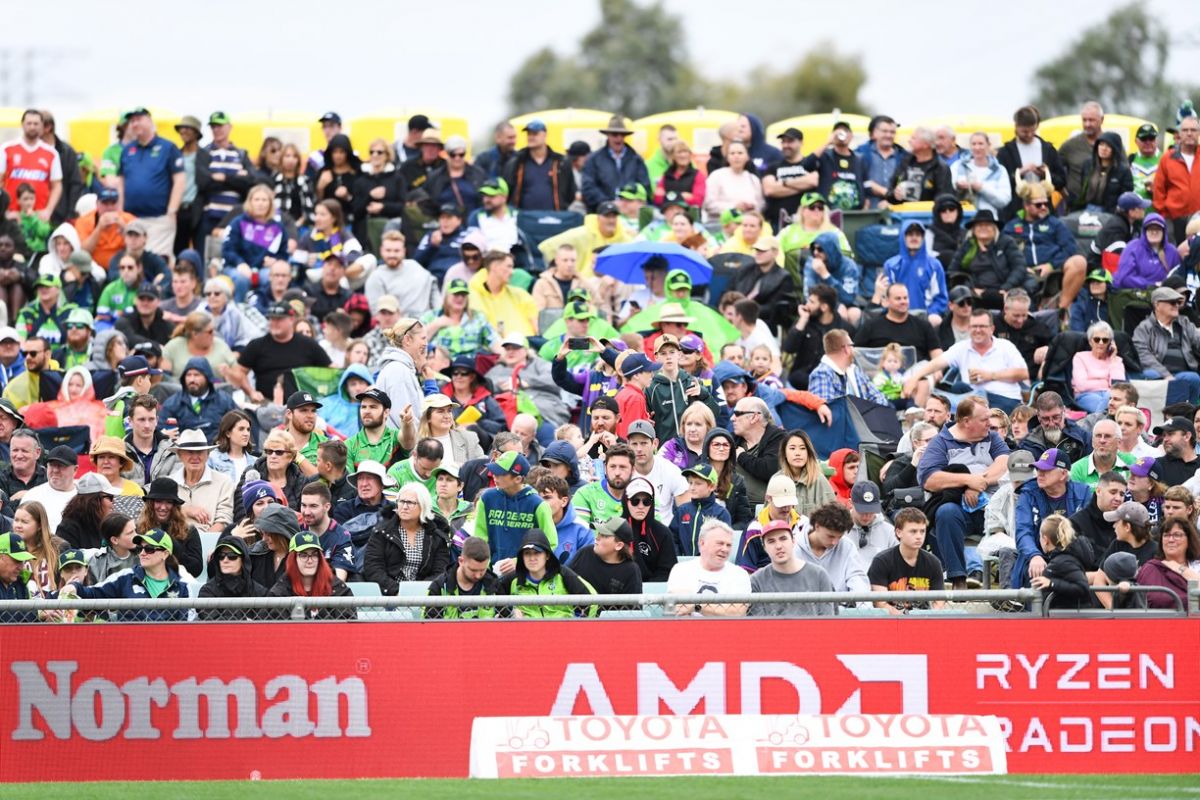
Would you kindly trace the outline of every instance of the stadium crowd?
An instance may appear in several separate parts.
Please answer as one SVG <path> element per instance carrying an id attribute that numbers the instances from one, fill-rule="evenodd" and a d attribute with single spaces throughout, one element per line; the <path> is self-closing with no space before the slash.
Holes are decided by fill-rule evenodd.
<path id="1" fill-rule="evenodd" d="M 525 124 L 526 147 L 508 122 L 494 128 L 495 145 L 468 162 L 466 142 L 413 115 L 401 141 L 352 142 L 334 111 L 320 117 L 327 146 L 311 154 L 269 137 L 252 161 L 226 112 L 180 120 L 181 148 L 160 135 L 143 106 L 123 114 L 98 170 L 85 176 L 47 111 L 25 111 L 22 137 L 0 149 L 0 314 L 0 600 L 40 597 L 122 598 L 350 595 L 350 584 L 373 583 L 384 596 L 421 581 L 432 596 L 634 594 L 662 582 L 670 594 L 965 589 L 988 584 L 1045 589 L 1052 607 L 1169 606 L 1199 577 L 1200 257 L 1200 120 L 1186 103 L 1168 139 L 1150 124 L 1137 130 L 1132 156 L 1095 102 L 1081 108 L 1081 132 L 1058 149 L 1038 136 L 1038 109 L 1017 109 L 1013 138 L 995 151 L 985 133 L 917 128 L 902 148 L 891 116 L 874 116 L 861 147 L 844 121 L 816 144 L 791 127 L 770 144 L 753 114 L 725 124 L 712 152 L 696 154 L 669 124 L 646 160 L 627 144 L 632 131 L 615 115 L 596 151 L 581 141 L 555 153 L 540 119 Z M 676 615 L 833 614 L 833 604 L 755 605 L 716 603 L 674 607 Z M 594 616 L 597 606 L 514 606 L 512 616 Z M 897 216 L 846 236 L 854 214 L 891 209 Z M 1166 586 L 1168 594 L 1092 593 L 1108 584 Z M 486 616 L 509 611 L 437 607 L 428 616 Z M 864 439 L 864 449 L 830 446 L 832 430 Z M 178 619 L 149 605 L 126 619 Z M 877 603 L 896 615 L 930 603 Z M 353 609 L 331 608 L 312 615 L 353 618 Z"/>

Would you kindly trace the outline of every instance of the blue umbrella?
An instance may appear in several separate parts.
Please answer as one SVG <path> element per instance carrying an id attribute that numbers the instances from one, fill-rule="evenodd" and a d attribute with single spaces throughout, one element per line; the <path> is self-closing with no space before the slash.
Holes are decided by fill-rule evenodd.
<path id="1" fill-rule="evenodd" d="M 608 276 L 628 284 L 645 285 L 642 267 L 651 257 L 658 256 L 665 260 L 667 270 L 681 269 L 687 272 L 694 285 L 708 284 L 712 274 L 712 267 L 702 255 L 673 242 L 639 241 L 608 246 L 596 258 L 595 273 Z"/>

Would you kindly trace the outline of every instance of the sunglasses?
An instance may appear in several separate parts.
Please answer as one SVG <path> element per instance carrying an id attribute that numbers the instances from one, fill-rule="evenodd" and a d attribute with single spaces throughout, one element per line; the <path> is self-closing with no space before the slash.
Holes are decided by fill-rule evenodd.
<path id="1" fill-rule="evenodd" d="M 628 502 L 630 506 L 645 507 L 653 505 L 653 501 L 649 496 L 643 495 L 640 495 L 629 498 Z"/>
<path id="2" fill-rule="evenodd" d="M 819 203 L 815 203 L 807 207 L 813 210 L 822 211 L 826 209 L 826 205 Z"/>
<path id="3" fill-rule="evenodd" d="M 470 377 L 476 374 L 470 371 L 462 370 L 451 371 L 451 377 Z"/>
<path id="4" fill-rule="evenodd" d="M 1109 343 L 1112 339 L 1108 337 L 1093 337 L 1091 341 L 1095 343 Z"/>
<path id="5" fill-rule="evenodd" d="M 736 410 L 732 412 L 732 416 L 743 416 L 747 415 L 756 414 L 760 412 L 749 410 Z"/>
<path id="6" fill-rule="evenodd" d="M 205 292 L 205 296 L 211 296 L 222 295 L 225 293 L 220 290 L 211 290 Z"/>
<path id="7" fill-rule="evenodd" d="M 451 152 L 447 155 L 452 158 L 465 158 L 465 152 Z"/>
<path id="8" fill-rule="evenodd" d="M 379 149 L 373 149 L 368 151 L 370 155 L 386 155 L 387 151 Z"/>
<path id="9" fill-rule="evenodd" d="M 279 456 L 288 455 L 291 451 L 284 449 L 264 449 L 264 454 L 271 456 Z"/>
<path id="10" fill-rule="evenodd" d="M 1036 208 L 1048 208 L 1049 206 L 1048 201 L 1037 201 L 1035 202 L 1030 202 L 1029 205 Z"/>
<path id="11" fill-rule="evenodd" d="M 21 352 L 23 356 L 28 357 L 33 357 L 41 355 L 41 354 L 46 351 L 38 349 L 40 350 L 22 350 Z"/>
<path id="12" fill-rule="evenodd" d="M 241 560 L 241 554 L 226 550 L 218 555 L 218 561 L 234 561 Z"/>
<path id="13" fill-rule="evenodd" d="M 137 545 L 132 549 L 135 554 L 147 553 L 148 554 L 155 554 L 161 552 L 166 552 L 167 548 L 151 545 Z"/>
<path id="14" fill-rule="evenodd" d="M 469 261 L 480 261 L 482 257 L 481 254 L 474 254 L 470 255 L 464 255 L 463 258 L 464 262 Z"/>
<path id="15" fill-rule="evenodd" d="M 66 326 L 67 330 L 85 330 L 89 329 L 89 326 L 82 324 L 74 323 L 76 324 L 67 324 Z"/>

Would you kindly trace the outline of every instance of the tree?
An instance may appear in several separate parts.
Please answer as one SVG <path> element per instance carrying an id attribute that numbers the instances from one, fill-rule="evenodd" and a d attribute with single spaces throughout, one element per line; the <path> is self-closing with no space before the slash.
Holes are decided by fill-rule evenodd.
<path id="1" fill-rule="evenodd" d="M 796 115 L 828 112 L 836 108 L 846 112 L 861 113 L 865 111 L 858 96 L 867 78 L 859 56 L 842 56 L 830 42 L 820 42 L 791 68 L 778 73 L 768 66 L 760 66 L 751 71 L 742 82 L 722 84 L 714 89 L 712 104 L 722 108 L 732 108 L 757 114 L 766 120 L 777 120 Z"/>
<path id="2" fill-rule="evenodd" d="M 1103 21 L 1085 30 L 1069 44 L 1061 55 L 1038 68 L 1034 75 L 1035 103 L 1044 116 L 1073 113 L 1087 100 L 1096 100 L 1110 113 L 1122 113 L 1160 120 L 1172 119 L 1182 90 L 1164 77 L 1170 51 L 1170 34 L 1162 22 L 1151 16 L 1144 4 L 1132 3 L 1115 10 Z"/>

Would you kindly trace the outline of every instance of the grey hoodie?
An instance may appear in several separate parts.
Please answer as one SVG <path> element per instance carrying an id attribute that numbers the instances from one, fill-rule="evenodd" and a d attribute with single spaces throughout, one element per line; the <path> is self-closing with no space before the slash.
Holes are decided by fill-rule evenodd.
<path id="1" fill-rule="evenodd" d="M 418 376 L 412 356 L 398 347 L 389 345 L 380 357 L 380 369 L 375 385 L 387 394 L 392 399 L 392 406 L 389 412 L 389 420 L 397 429 L 401 427 L 401 414 L 406 406 L 410 406 L 415 417 L 420 415 L 424 394 L 421 380 Z"/>

